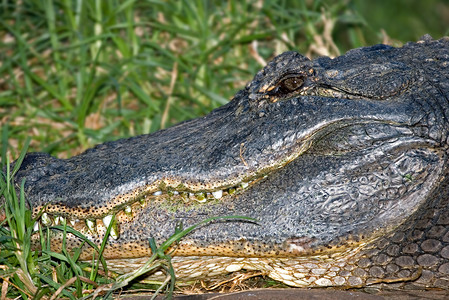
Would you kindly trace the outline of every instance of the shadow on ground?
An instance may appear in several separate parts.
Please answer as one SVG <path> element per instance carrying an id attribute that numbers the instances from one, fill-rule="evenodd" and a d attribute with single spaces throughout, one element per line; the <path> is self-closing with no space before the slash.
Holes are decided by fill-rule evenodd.
<path id="1" fill-rule="evenodd" d="M 430 291 L 376 291 L 374 290 L 369 293 L 361 291 L 348 291 L 334 290 L 312 289 L 259 289 L 255 290 L 251 290 L 220 294 L 220 293 L 188 295 L 182 295 L 174 296 L 173 299 L 178 300 L 241 300 L 247 299 L 252 300 L 306 300 L 322 300 L 326 299 L 337 300 L 377 300 L 392 299 L 403 300 L 426 299 L 440 300 L 449 299 L 449 291 L 434 290 Z M 143 300 L 150 299 L 152 295 L 127 296 L 123 295 L 115 299 L 138 300 Z M 165 298 L 159 295 L 156 299 L 160 300 Z"/>

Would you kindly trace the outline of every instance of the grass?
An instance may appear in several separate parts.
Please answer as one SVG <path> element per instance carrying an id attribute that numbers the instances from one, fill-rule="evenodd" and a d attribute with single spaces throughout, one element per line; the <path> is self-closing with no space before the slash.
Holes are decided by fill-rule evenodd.
<path id="1" fill-rule="evenodd" d="M 389 8 L 373 7 L 365 1 L 296 1 L 292 0 L 224 1 L 190 0 L 176 1 L 150 0 L 145 1 L 91 0 L 32 0 L 14 1 L 2 0 L 0 5 L 0 120 L 2 135 L 1 162 L 3 166 L 22 156 L 19 149 L 48 152 L 59 157 L 69 157 L 103 141 L 149 133 L 204 114 L 225 103 L 254 76 L 268 60 L 286 50 L 295 50 L 312 57 L 322 55 L 335 56 L 352 48 L 383 42 L 398 45 L 408 40 L 416 40 L 425 32 L 433 33 L 436 38 L 448 33 L 445 20 L 448 6 L 441 1 L 433 0 L 413 12 L 414 5 L 388 1 Z M 1 173 L 1 193 L 9 204 L 8 221 L 0 227 L 2 250 L 0 254 L 3 281 L 2 292 L 7 291 L 9 297 L 42 297 L 51 292 L 70 298 L 85 297 L 84 291 L 113 285 L 114 280 L 97 272 L 102 262 L 99 258 L 89 266 L 77 261 L 77 253 L 54 253 L 49 249 L 48 230 L 40 228 L 42 252 L 33 251 L 25 241 L 29 241 L 35 221 L 24 205 L 23 193 L 16 194 L 11 184 L 14 169 Z M 393 23 L 390 28 L 372 26 L 373 19 L 383 20 L 380 26 Z M 414 28 L 414 30 L 401 30 L 391 38 L 387 35 L 398 28 Z M 381 15 L 386 11 L 395 13 L 387 22 Z M 417 31 L 414 37 L 398 35 Z M 69 227 L 59 226 L 56 230 L 71 231 Z M 95 249 L 101 259 L 102 247 Z M 410 19 L 414 20 L 412 26 L 407 25 Z M 432 29 L 423 26 L 433 23 Z M 169 261 L 165 260 L 164 267 L 169 266 Z M 390 20 L 404 21 L 399 24 Z"/>

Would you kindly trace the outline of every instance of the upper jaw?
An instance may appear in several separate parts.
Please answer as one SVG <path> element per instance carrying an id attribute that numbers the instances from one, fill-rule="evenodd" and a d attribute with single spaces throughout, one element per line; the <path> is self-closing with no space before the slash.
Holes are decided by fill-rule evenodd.
<path id="1" fill-rule="evenodd" d="M 136 201 L 144 196 L 163 191 L 172 191 L 194 193 L 210 193 L 235 187 L 242 183 L 258 179 L 276 169 L 281 168 L 308 150 L 317 133 L 327 127 L 350 122 L 385 120 L 390 123 L 405 124 L 410 122 L 410 105 L 399 99 L 380 101 L 363 94 L 349 91 L 344 87 L 345 77 L 322 67 L 319 60 L 311 61 L 299 54 L 290 52 L 279 56 L 254 78 L 245 90 L 239 92 L 229 104 L 214 111 L 205 117 L 189 121 L 153 134 L 101 145 L 69 160 L 44 159 L 42 164 L 37 160 L 35 169 L 31 168 L 19 172 L 19 176 L 37 179 L 33 182 L 27 182 L 31 202 L 38 213 L 45 205 L 47 211 L 73 215 L 78 218 L 101 217 Z M 304 86 L 291 94 L 266 98 L 266 92 L 284 80 L 285 74 L 295 73 L 306 74 Z M 351 95 L 357 99 L 351 101 Z M 379 68 L 383 73 L 385 68 Z"/>

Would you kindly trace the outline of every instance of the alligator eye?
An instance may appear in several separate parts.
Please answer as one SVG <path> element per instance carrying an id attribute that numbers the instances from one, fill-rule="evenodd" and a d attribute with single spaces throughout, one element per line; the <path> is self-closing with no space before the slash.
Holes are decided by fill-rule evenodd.
<path id="1" fill-rule="evenodd" d="M 303 86 L 305 80 L 305 76 L 301 75 L 297 75 L 295 76 L 289 76 L 289 77 L 282 80 L 277 86 L 275 90 L 276 94 L 288 94 L 299 89 Z"/>

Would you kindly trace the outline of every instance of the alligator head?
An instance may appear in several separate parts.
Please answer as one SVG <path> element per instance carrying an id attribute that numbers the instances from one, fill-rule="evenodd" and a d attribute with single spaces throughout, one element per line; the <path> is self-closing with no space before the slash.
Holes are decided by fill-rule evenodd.
<path id="1" fill-rule="evenodd" d="M 227 104 L 202 117 L 151 134 L 101 144 L 77 156 L 63 160 L 39 153 L 28 153 L 17 175 L 17 182 L 24 178 L 27 197 L 35 215 L 44 210 L 41 222 L 47 225 L 65 221 L 97 243 L 101 242 L 112 215 L 117 216 L 105 253 L 107 259 L 130 266 L 140 258 L 151 254 L 147 240 L 152 236 L 159 242 L 169 237 L 181 221 L 186 227 L 212 216 L 240 215 L 255 218 L 257 222 L 220 220 L 199 228 L 176 244 L 174 255 L 178 255 L 177 272 L 180 279 L 214 276 L 243 268 L 262 271 L 274 278 L 295 286 L 360 285 L 384 281 L 406 281 L 428 272 L 433 275 L 423 284 L 438 285 L 449 272 L 449 179 L 448 175 L 449 89 L 449 40 L 426 37 L 422 41 L 397 48 L 381 45 L 356 49 L 334 59 L 323 57 L 311 60 L 295 52 L 282 53 L 272 61 L 242 90 Z M 80 241 L 73 236 L 68 239 L 69 248 L 80 246 Z M 56 233 L 54 247 L 60 247 L 61 241 Z M 91 254 L 87 249 L 82 256 L 87 259 Z M 429 220 L 423 229 L 422 220 Z"/>

